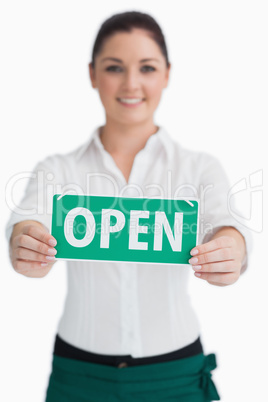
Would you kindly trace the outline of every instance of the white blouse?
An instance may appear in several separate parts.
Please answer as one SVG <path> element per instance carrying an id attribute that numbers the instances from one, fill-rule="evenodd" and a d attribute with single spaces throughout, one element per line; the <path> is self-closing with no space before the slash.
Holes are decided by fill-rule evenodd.
<path id="1" fill-rule="evenodd" d="M 168 353 L 188 345 L 196 340 L 200 333 L 199 321 L 191 305 L 190 295 L 186 292 L 189 275 L 194 273 L 190 265 L 151 264 L 130 262 L 98 261 L 76 261 L 66 260 L 68 279 L 68 288 L 63 312 L 58 325 L 58 334 L 67 342 L 76 347 L 95 353 L 117 355 L 130 354 L 134 357 L 144 357 Z M 9 242 L 14 224 L 24 220 L 38 220 L 51 232 L 52 198 L 54 194 L 79 194 L 151 198 L 199 197 L 199 213 L 198 244 L 209 241 L 216 230 L 223 226 L 232 226 L 238 229 L 246 239 L 247 255 L 243 263 L 244 268 L 248 266 L 248 255 L 252 245 L 252 236 L 248 229 L 242 225 L 229 213 L 227 202 L 229 183 L 225 172 L 217 158 L 206 152 L 193 151 L 183 147 L 173 139 L 163 127 L 159 127 L 157 132 L 149 137 L 144 148 L 136 154 L 128 183 L 112 157 L 105 149 L 99 137 L 100 127 L 97 127 L 87 141 L 73 151 L 65 154 L 54 154 L 47 157 L 36 165 L 20 205 L 13 211 L 6 225 L 6 237 Z M 56 263 L 52 269 L 56 269 Z"/>

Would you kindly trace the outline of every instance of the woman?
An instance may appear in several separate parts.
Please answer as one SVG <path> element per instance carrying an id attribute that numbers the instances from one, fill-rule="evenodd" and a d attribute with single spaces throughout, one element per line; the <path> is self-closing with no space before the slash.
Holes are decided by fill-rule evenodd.
<path id="1" fill-rule="evenodd" d="M 173 187 L 182 190 L 177 196 L 193 196 L 193 188 L 212 186 L 206 197 L 206 207 L 202 214 L 203 225 L 210 229 L 201 233 L 198 246 L 191 251 L 193 257 L 189 261 L 197 277 L 217 286 L 231 285 L 247 267 L 249 235 L 228 213 L 226 203 L 228 184 L 224 171 L 215 157 L 203 152 L 195 152 L 184 149 L 172 139 L 163 127 L 155 126 L 154 113 L 168 84 L 171 65 L 169 61 L 164 37 L 158 24 L 150 15 L 138 12 L 127 12 L 112 16 L 102 24 L 94 45 L 89 71 L 92 85 L 98 92 L 105 111 L 106 123 L 95 130 L 87 142 L 69 154 L 50 156 L 36 166 L 35 171 L 44 172 L 44 183 L 64 186 L 64 192 L 72 190 L 89 194 L 114 195 L 133 197 L 148 197 L 159 196 L 159 186 L 163 191 L 160 197 L 167 198 L 168 176 Z M 68 290 L 64 312 L 60 321 L 54 347 L 53 364 L 46 395 L 46 402 L 97 401 L 172 401 L 193 402 L 219 400 L 219 396 L 210 373 L 216 366 L 215 354 L 204 356 L 197 317 L 191 307 L 186 285 L 190 269 L 188 264 L 176 267 L 165 264 L 127 264 L 114 262 L 68 261 Z M 32 277 L 44 277 L 56 261 L 56 240 L 48 232 L 51 217 L 48 213 L 27 215 L 27 219 L 14 211 L 7 225 L 7 237 L 10 241 L 10 254 L 14 269 L 21 274 Z M 21 203 L 21 209 L 37 206 L 36 181 L 32 180 Z"/>

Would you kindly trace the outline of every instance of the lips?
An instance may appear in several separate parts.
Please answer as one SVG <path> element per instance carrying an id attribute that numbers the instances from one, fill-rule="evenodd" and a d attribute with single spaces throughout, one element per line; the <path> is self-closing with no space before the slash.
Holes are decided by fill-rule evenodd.
<path id="1" fill-rule="evenodd" d="M 138 96 L 129 97 L 127 96 L 121 96 L 123 97 L 119 97 L 116 99 L 143 99 L 141 100 L 146 99 Z"/>
<path id="2" fill-rule="evenodd" d="M 132 99 L 134 100 L 139 99 L 139 98 L 133 98 L 133 97 L 131 98 L 117 98 L 117 101 L 124 107 L 130 108 L 137 107 L 142 104 L 145 99 L 146 98 L 140 98 L 141 99 L 140 100 L 132 102 L 127 102 L 127 99 L 129 100 Z"/>
<path id="3" fill-rule="evenodd" d="M 119 101 L 125 99 L 130 99 L 128 100 L 136 99 L 140 99 L 142 101 L 146 100 L 144 99 L 146 98 L 136 97 L 121 97 L 116 99 Z"/>

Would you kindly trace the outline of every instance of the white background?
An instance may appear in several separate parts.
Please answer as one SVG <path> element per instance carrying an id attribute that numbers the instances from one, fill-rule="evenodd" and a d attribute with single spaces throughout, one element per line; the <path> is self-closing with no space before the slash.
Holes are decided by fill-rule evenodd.
<path id="1" fill-rule="evenodd" d="M 258 171 L 257 198 L 251 197 L 249 188 L 238 196 L 238 206 L 247 214 L 249 224 L 260 228 L 257 232 L 253 230 L 254 246 L 248 270 L 233 286 L 215 287 L 191 275 L 190 287 L 193 303 L 199 316 L 205 353 L 216 352 L 219 367 L 212 373 L 223 402 L 246 402 L 265 401 L 267 397 L 268 326 L 266 322 L 268 305 L 267 286 L 268 281 L 265 234 L 266 226 L 259 195 L 262 190 L 264 205 L 266 198 L 262 184 L 266 178 L 267 163 L 265 159 L 267 130 L 268 92 L 267 26 L 268 12 L 266 1 L 151 1 L 76 1 L 56 0 L 36 1 L 2 1 L 0 10 L 1 104 L 1 248 L 2 256 L 0 285 L 1 327 L 1 377 L 0 400 L 7 401 L 43 402 L 51 367 L 53 345 L 57 324 L 62 312 L 66 289 L 66 275 L 64 262 L 60 261 L 44 279 L 30 279 L 16 273 L 10 264 L 4 230 L 10 211 L 4 196 L 6 184 L 14 174 L 31 170 L 37 162 L 50 154 L 70 151 L 87 140 L 93 129 L 104 122 L 104 112 L 97 92 L 91 88 L 88 70 L 94 40 L 101 23 L 114 13 L 133 10 L 148 12 L 158 21 L 165 35 L 172 67 L 169 85 L 165 90 L 155 116 L 156 123 L 163 125 L 180 144 L 195 150 L 205 150 L 217 156 L 223 164 L 232 185 L 244 179 L 249 183 L 249 176 Z M 27 181 L 21 180 L 13 196 L 17 203 L 21 198 Z"/>

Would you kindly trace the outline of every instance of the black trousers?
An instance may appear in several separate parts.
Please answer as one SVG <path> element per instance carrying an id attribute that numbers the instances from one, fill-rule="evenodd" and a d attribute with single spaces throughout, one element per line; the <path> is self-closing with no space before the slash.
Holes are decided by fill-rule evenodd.
<path id="1" fill-rule="evenodd" d="M 100 364 L 118 367 L 134 366 L 138 365 L 153 364 L 159 362 L 166 362 L 180 359 L 185 358 L 203 353 L 203 349 L 199 336 L 194 342 L 187 346 L 171 352 L 154 356 L 138 358 L 135 358 L 130 355 L 107 355 L 92 353 L 76 347 L 70 344 L 65 341 L 57 334 L 55 340 L 53 353 L 57 356 Z"/>

